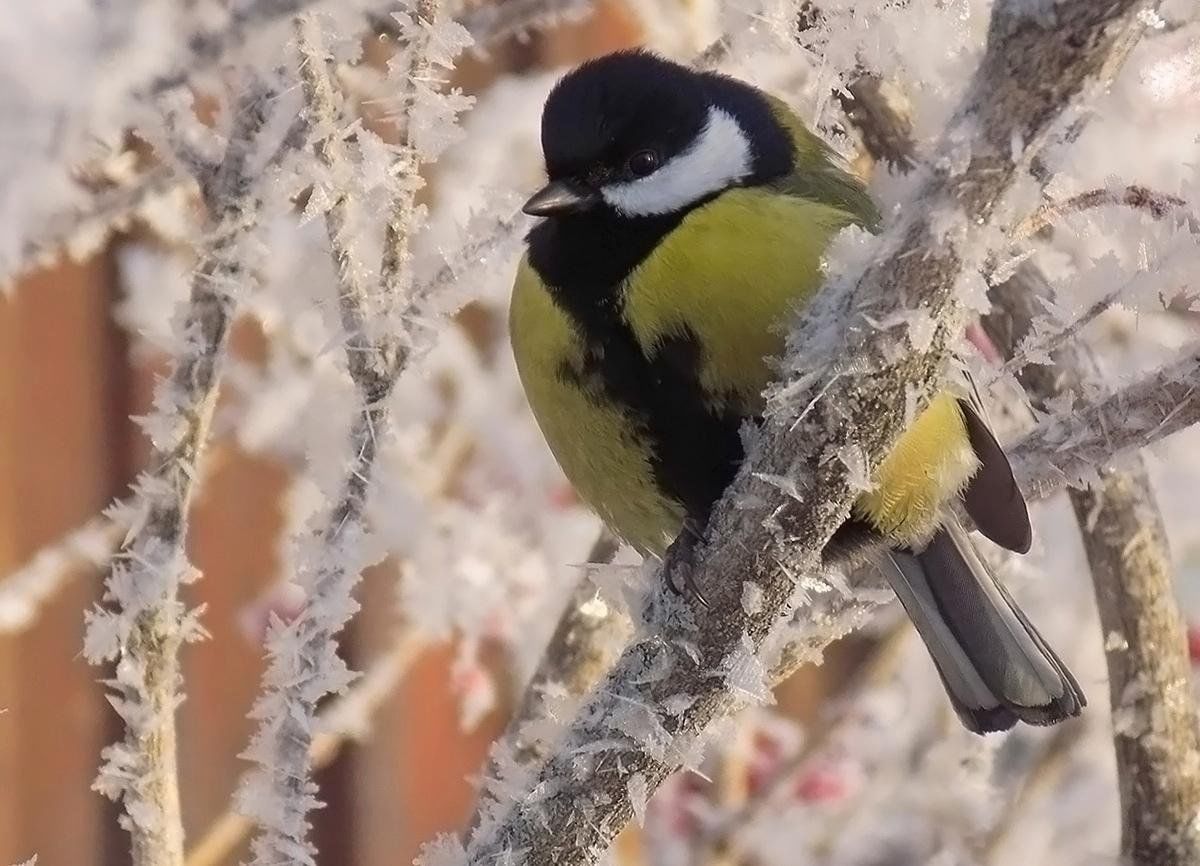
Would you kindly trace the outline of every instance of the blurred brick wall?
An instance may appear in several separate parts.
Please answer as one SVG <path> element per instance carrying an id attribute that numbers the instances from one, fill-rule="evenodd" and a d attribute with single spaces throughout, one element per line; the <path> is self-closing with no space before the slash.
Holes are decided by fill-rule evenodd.
<path id="1" fill-rule="evenodd" d="M 81 265 L 66 264 L 31 275 L 0 301 L 0 576 L 25 561 L 31 553 L 84 522 L 123 492 L 148 450 L 128 416 L 146 410 L 156 368 L 131 368 L 124 336 L 112 320 L 118 290 L 110 254 Z M 0 864 L 19 863 L 36 853 L 42 866 L 114 866 L 128 862 L 128 844 L 111 805 L 90 789 L 101 747 L 121 732 L 97 682 L 104 674 L 81 659 L 83 611 L 97 599 L 101 575 L 80 573 L 50 604 L 34 627 L 18 637 L 0 637 Z M 279 498 L 287 483 L 287 469 L 219 442 L 208 453 L 203 491 L 194 508 L 189 547 L 205 578 L 189 590 L 190 601 L 207 604 L 204 622 L 213 639 L 184 649 L 186 701 L 180 712 L 180 765 L 186 829 L 192 841 L 227 807 L 236 778 L 246 765 L 238 757 L 251 729 L 245 717 L 258 687 L 261 651 L 239 628 L 239 613 L 278 576 L 274 542 L 281 525 Z M 449 685 L 452 647 L 429 650 L 383 710 L 369 743 L 348 749 L 320 778 L 327 807 L 317 814 L 315 834 L 324 864 L 343 866 L 395 866 L 411 861 L 421 843 L 439 832 L 462 827 L 474 799 L 472 781 L 490 741 L 504 726 L 502 714 L 494 714 L 471 733 L 463 733 Z M 591 19 L 497 49 L 488 61 L 470 60 L 459 73 L 463 87 L 478 92 L 501 71 L 563 64 L 630 44 L 638 38 L 632 16 L 616 1 L 600 3 Z M 346 636 L 346 650 L 360 670 L 393 628 L 392 574 L 370 574 L 362 589 L 365 610 Z M 238 349 L 254 353 L 254 334 L 238 333 Z"/>

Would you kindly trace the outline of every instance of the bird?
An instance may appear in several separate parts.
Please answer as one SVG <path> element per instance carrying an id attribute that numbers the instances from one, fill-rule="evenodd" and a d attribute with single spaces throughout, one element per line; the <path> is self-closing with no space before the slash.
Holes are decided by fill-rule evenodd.
<path id="1" fill-rule="evenodd" d="M 812 300 L 823 281 L 821 259 L 833 237 L 849 225 L 875 231 L 880 215 L 865 187 L 781 99 L 731 76 L 685 66 L 639 48 L 584 61 L 552 87 L 541 113 L 541 143 L 548 182 L 525 203 L 523 211 L 537 218 L 516 271 L 509 311 L 510 339 L 522 388 L 547 444 L 576 493 L 616 534 L 646 557 L 662 557 L 680 533 L 698 534 L 744 458 L 743 427 L 760 422 L 787 318 Z M 958 515 L 964 512 L 985 537 L 1015 552 L 1028 552 L 1033 538 L 1026 504 L 978 400 L 945 392 L 936 394 L 902 434 L 823 552 L 827 565 L 868 557 L 883 571 L 928 649 L 953 707 L 967 729 L 979 734 L 1009 729 L 1018 722 L 1047 726 L 1079 714 L 1087 701 L 1074 677 L 978 556 Z"/>

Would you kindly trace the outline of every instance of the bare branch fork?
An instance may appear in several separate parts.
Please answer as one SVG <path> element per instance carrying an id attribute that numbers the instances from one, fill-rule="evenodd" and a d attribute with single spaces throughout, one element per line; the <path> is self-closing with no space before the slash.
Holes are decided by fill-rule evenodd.
<path id="1" fill-rule="evenodd" d="M 238 290 L 246 278 L 241 242 L 252 228 L 259 203 L 252 193 L 251 153 L 258 133 L 265 126 L 269 90 L 255 81 L 241 96 L 223 162 L 211 173 L 197 178 L 208 211 L 207 238 L 193 279 L 184 328 L 185 343 L 169 378 L 158 387 L 150 432 L 155 448 L 150 470 L 137 482 L 138 513 L 112 568 L 103 605 L 89 612 L 85 651 L 91 662 L 117 661 L 111 702 L 126 723 L 125 740 L 104 749 L 105 763 L 95 787 L 126 806 L 120 823 L 132 834 L 133 862 L 139 866 L 169 866 L 182 863 L 182 830 L 176 769 L 175 710 L 179 702 L 178 650 L 183 642 L 202 635 L 201 628 L 179 599 L 180 585 L 197 577 L 185 554 L 188 506 L 200 475 L 199 462 L 208 436 Z"/>
<path id="2" fill-rule="evenodd" d="M 1092 488 L 1068 491 L 1080 528 L 1096 594 L 1106 649 L 1122 814 L 1122 852 L 1133 866 L 1186 866 L 1200 861 L 1200 837 L 1195 820 L 1200 811 L 1200 723 L 1192 693 L 1184 623 L 1175 602 L 1171 561 L 1162 520 L 1141 456 L 1134 454 L 1119 468 L 1101 467 Z M 996 343 L 1009 351 L 1031 327 L 1041 299 L 1049 299 L 1050 287 L 1028 266 L 993 291 L 997 309 L 990 330 Z M 1026 389 L 1039 405 L 1095 377 L 1097 363 L 1088 347 L 1078 341 L 1064 345 L 1056 354 L 1054 367 L 1031 365 L 1019 374 Z M 1196 415 L 1196 395 L 1188 393 L 1172 412 Z M 1180 363 L 1196 362 L 1195 350 Z"/>
<path id="3" fill-rule="evenodd" d="M 395 323 L 411 305 L 409 239 L 413 229 L 418 160 L 414 149 L 406 142 L 400 156 L 378 285 L 368 285 L 349 248 L 352 209 L 357 205 L 349 188 L 338 189 L 326 215 L 326 226 L 338 278 L 338 306 L 344 330 L 347 371 L 358 394 L 359 404 L 349 437 L 350 463 L 326 522 L 314 538 L 312 565 L 299 579 L 308 591 L 308 604 L 294 623 L 274 626 L 268 637 L 269 663 L 262 694 L 252 714 L 261 724 L 246 754 L 261 768 L 239 792 L 240 809 L 257 820 L 261 829 L 252 846 L 256 863 L 314 863 L 315 850 L 308 838 L 308 812 L 317 805 L 311 774 L 317 703 L 324 695 L 342 690 L 351 677 L 337 654 L 337 635 L 358 606 L 350 596 L 359 574 L 367 498 L 380 444 L 391 420 L 387 400 L 410 355 L 404 334 L 374 327 L 373 317 L 382 313 L 389 323 Z M 294 22 L 301 77 L 310 122 L 321 134 L 313 151 L 334 177 L 344 177 L 352 161 L 339 127 L 339 105 L 319 24 L 307 15 Z M 424 24 L 433 24 L 438 11 L 437 0 L 419 0 L 413 20 L 408 88 L 429 74 Z M 412 89 L 401 103 L 410 111 L 415 100 Z"/>
<path id="4" fill-rule="evenodd" d="M 922 185 L 904 219 L 883 236 L 884 256 L 833 302 L 850 313 L 841 343 L 854 366 L 795 378 L 772 396 L 768 421 L 734 485 L 717 506 L 692 576 L 710 599 L 711 609 L 699 611 L 661 591 L 649 597 L 644 629 L 576 716 L 557 752 L 541 768 L 529 794 L 503 814 L 492 813 L 471 840 L 466 859 L 479 866 L 516 855 L 532 866 L 594 864 L 647 795 L 686 760 L 707 726 L 745 702 L 728 681 L 769 667 L 756 657 L 783 618 L 799 604 L 810 610 L 811 630 L 804 642 L 813 656 L 873 605 L 866 594 L 804 593 L 799 576 L 818 573 L 823 545 L 849 513 L 861 469 L 874 467 L 903 428 L 905 412 L 894 395 L 910 393 L 923 401 L 938 387 L 959 316 L 953 286 L 971 254 L 971 227 L 985 223 L 1021 166 L 1013 155 L 1013 140 L 1035 146 L 1084 84 L 1099 73 L 1138 9 L 1133 0 L 1059 2 L 1040 18 L 1026 16 L 1023 3 L 1001 0 L 993 10 L 985 56 L 939 149 L 946 152 L 953 142 L 971 141 L 972 160 L 960 174 L 936 169 Z M 911 308 L 923 308 L 938 326 L 929 347 L 906 345 L 906 332 L 869 326 Z M 829 327 L 819 316 L 828 311 L 829 290 L 793 333 L 795 347 L 815 342 Z M 799 496 L 792 497 L 760 478 L 795 478 Z M 749 612 L 742 605 L 744 583 L 754 584 L 762 603 Z M 789 369 L 809 372 L 815 360 L 796 351 Z M 672 555 L 672 566 L 688 567 Z"/>

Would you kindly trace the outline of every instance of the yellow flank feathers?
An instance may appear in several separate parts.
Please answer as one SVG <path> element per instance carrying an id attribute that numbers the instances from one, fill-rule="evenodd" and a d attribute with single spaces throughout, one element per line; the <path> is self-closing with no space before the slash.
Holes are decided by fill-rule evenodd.
<path id="1" fill-rule="evenodd" d="M 583 362 L 580 341 L 570 322 L 526 260 L 521 259 L 510 307 L 511 340 L 521 382 L 539 425 L 557 461 L 580 497 L 616 532 L 642 553 L 661 554 L 680 529 L 684 514 L 681 506 L 657 490 L 646 445 L 638 440 L 620 411 L 605 401 L 596 384 L 563 375 L 564 370 L 579 370 Z"/>
<path id="2" fill-rule="evenodd" d="M 809 299 L 821 282 L 820 257 L 833 234 L 852 220 L 845 212 L 815 202 L 781 195 L 762 188 L 729 189 L 718 198 L 688 215 L 655 249 L 627 280 L 624 315 L 641 346 L 649 353 L 660 340 L 691 330 L 702 348 L 701 384 L 715 406 L 724 406 L 732 396 L 749 415 L 761 410 L 760 394 L 772 376 L 766 358 L 780 354 L 783 342 L 781 329 L 789 312 Z"/>
<path id="3" fill-rule="evenodd" d="M 936 396 L 901 437 L 875 473 L 876 488 L 861 496 L 854 506 L 855 515 L 865 519 L 886 536 L 899 543 L 918 545 L 928 540 L 937 528 L 940 510 L 945 503 L 961 492 L 981 465 L 971 446 L 957 398 L 945 392 Z"/>
<path id="4" fill-rule="evenodd" d="M 632 274 L 625 285 L 625 316 L 639 343 L 650 353 L 659 340 L 691 330 L 702 348 L 701 382 L 714 407 L 732 408 L 751 416 L 761 411 L 761 393 L 773 375 L 768 359 L 782 351 L 782 330 L 793 307 L 802 306 L 820 284 L 819 257 L 831 235 L 849 220 L 843 212 L 823 205 L 752 189 L 734 189 L 689 215 Z M 582 369 L 582 348 L 577 331 L 524 258 L 517 274 L 510 313 L 512 344 L 524 389 L 547 442 L 576 491 L 612 529 L 643 553 L 661 554 L 682 526 L 684 508 L 656 487 L 649 448 L 617 407 L 610 405 L 598 382 L 588 380 Z M 897 544 L 923 544 L 936 528 L 941 506 L 960 492 L 979 467 L 955 397 L 940 394 L 903 435 L 876 473 L 877 488 L 859 498 L 854 511 Z"/>

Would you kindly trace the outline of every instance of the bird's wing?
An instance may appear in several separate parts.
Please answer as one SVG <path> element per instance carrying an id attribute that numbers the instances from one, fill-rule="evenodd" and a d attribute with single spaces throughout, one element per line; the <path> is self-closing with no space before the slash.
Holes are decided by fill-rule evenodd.
<path id="1" fill-rule="evenodd" d="M 980 532 L 994 542 L 1017 553 L 1026 553 L 1030 549 L 1032 537 L 1030 521 L 1024 497 L 1016 483 L 1008 458 L 989 427 L 982 401 L 972 380 L 969 395 L 959 400 L 967 433 L 972 447 L 980 461 L 980 469 L 972 478 L 962 495 L 966 511 Z"/>
<path id="2" fill-rule="evenodd" d="M 839 155 L 807 127 L 782 99 L 770 95 L 769 99 L 775 117 L 788 131 L 793 141 L 795 164 L 794 171 L 772 183 L 773 188 L 785 194 L 807 199 L 835 207 L 851 215 L 855 222 L 872 231 L 878 226 L 880 218 L 877 208 L 861 181 L 844 166 Z"/>

